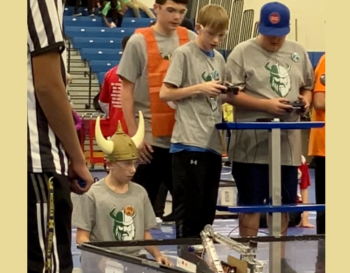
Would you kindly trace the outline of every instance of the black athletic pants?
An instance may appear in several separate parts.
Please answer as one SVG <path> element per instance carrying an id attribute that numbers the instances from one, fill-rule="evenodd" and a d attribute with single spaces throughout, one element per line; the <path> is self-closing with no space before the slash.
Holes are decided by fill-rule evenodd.
<path id="1" fill-rule="evenodd" d="M 50 200 L 48 192 L 48 180 L 53 176 L 54 192 L 54 221 L 53 244 L 51 254 L 52 268 L 54 273 L 71 273 L 73 268 L 71 248 L 71 234 L 72 230 L 71 223 L 72 205 L 70 195 L 71 192 L 70 187 L 71 184 L 67 177 L 56 174 L 44 173 L 28 173 L 27 176 L 27 210 L 28 224 L 27 228 L 28 242 L 28 273 L 42 273 L 45 266 L 47 234 L 46 235 L 48 214 L 48 200 Z"/>
<path id="2" fill-rule="evenodd" d="M 162 217 L 164 212 L 157 211 L 157 207 L 156 201 L 162 181 L 163 182 L 172 195 L 172 167 L 170 150 L 168 149 L 152 146 L 153 150 L 151 163 L 139 165 L 133 178 L 132 181 L 139 184 L 145 188 L 147 192 L 151 202 L 152 206 L 157 217 Z"/>
<path id="3" fill-rule="evenodd" d="M 317 156 L 316 158 L 315 156 L 315 192 L 316 204 L 325 204 L 325 157 L 321 157 Z M 317 234 L 325 234 L 325 211 L 318 211 L 317 213 L 316 222 Z"/>
<path id="4" fill-rule="evenodd" d="M 222 159 L 220 155 L 212 153 L 198 152 L 191 152 L 184 151 L 173 154 L 172 160 L 173 178 L 173 205 L 175 209 L 176 229 L 176 238 L 196 238 L 200 237 L 200 233 L 207 224 L 213 224 L 215 216 L 222 164 Z"/>

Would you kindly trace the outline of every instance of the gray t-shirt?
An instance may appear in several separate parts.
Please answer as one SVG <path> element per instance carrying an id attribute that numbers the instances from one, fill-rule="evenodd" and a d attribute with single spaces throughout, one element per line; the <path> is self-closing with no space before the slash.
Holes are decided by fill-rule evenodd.
<path id="1" fill-rule="evenodd" d="M 215 151 L 221 155 L 222 149 L 222 143 L 220 133 L 214 126 L 222 121 L 222 108 L 221 97 L 212 98 L 206 95 L 199 94 L 176 101 L 177 107 L 175 117 L 176 121 L 174 126 L 171 143 L 179 143 L 185 145 L 198 147 Z M 214 80 L 220 80 L 224 81 L 225 75 L 225 61 L 221 53 L 215 50 L 212 58 L 207 55 L 192 41 L 176 49 L 174 53 L 166 76 L 163 82 L 172 84 L 179 88 L 187 87 Z"/>
<path id="2" fill-rule="evenodd" d="M 144 232 L 157 226 L 157 221 L 147 194 L 144 188 L 136 183 L 130 182 L 128 191 L 123 194 L 117 194 L 107 187 L 104 179 L 94 183 L 87 193 L 76 198 L 72 198 L 73 206 L 72 225 L 76 227 L 90 232 L 90 242 L 103 241 L 125 241 L 144 240 Z M 122 251 L 127 254 L 138 255 L 142 247 L 129 247 L 124 249 L 120 248 L 114 249 L 117 251 Z"/>
<path id="3" fill-rule="evenodd" d="M 152 145 L 163 148 L 170 148 L 170 137 L 153 137 L 151 130 L 151 118 L 150 107 L 149 88 L 147 78 L 148 80 L 147 58 L 148 58 L 146 49 L 147 49 L 145 40 L 143 34 L 133 34 L 130 38 L 124 51 L 118 69 L 118 75 L 123 77 L 129 81 L 135 84 L 134 93 L 134 109 L 136 118 L 138 119 L 138 111 L 142 111 L 145 121 L 145 140 Z M 155 36 L 160 53 L 163 57 L 172 55 L 173 51 L 179 46 L 179 38 L 176 32 L 170 37 L 161 35 L 155 32 Z M 195 40 L 196 34 L 188 29 L 188 34 L 189 40 Z"/>
<path id="4" fill-rule="evenodd" d="M 263 49 L 257 42 L 255 37 L 236 46 L 229 56 L 227 62 L 227 79 L 234 84 L 245 84 L 244 92 L 251 96 L 262 99 L 266 99 L 283 97 L 287 99 L 291 102 L 297 101 L 301 89 L 313 90 L 314 71 L 306 51 L 301 45 L 295 42 L 286 40 L 281 49 L 275 53 L 271 53 Z M 269 133 L 264 130 L 233 130 L 231 136 L 229 151 L 229 157 L 231 161 L 250 163 L 258 163 L 265 164 L 269 163 Z M 281 135 L 281 164 L 286 165 L 299 166 L 301 163 L 301 134 L 300 130 L 282 130 Z M 254 122 L 258 118 L 275 118 L 266 112 L 254 111 L 235 107 L 234 118 L 236 122 Z M 279 118 L 285 121 L 293 122 L 300 121 L 300 116 L 294 111 L 291 113 L 287 113 Z"/>

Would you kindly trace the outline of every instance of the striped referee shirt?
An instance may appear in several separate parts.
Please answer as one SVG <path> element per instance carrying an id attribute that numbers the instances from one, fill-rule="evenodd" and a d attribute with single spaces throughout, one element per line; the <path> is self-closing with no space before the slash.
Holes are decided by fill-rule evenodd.
<path id="1" fill-rule="evenodd" d="M 52 172 L 59 174 L 67 175 L 68 171 L 68 157 L 59 140 L 49 126 L 46 118 L 35 96 L 33 81 L 32 60 L 33 57 L 46 53 L 52 50 L 58 50 L 62 54 L 65 49 L 62 27 L 64 5 L 62 0 L 27 0 L 27 96 L 27 163 L 27 171 L 37 173 Z M 66 70 L 61 54 L 61 63 L 62 79 L 66 85 Z"/>

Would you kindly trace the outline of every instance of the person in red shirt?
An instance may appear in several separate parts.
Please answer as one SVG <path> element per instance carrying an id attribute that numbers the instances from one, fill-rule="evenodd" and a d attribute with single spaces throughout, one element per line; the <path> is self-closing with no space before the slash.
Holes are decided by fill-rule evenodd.
<path id="1" fill-rule="evenodd" d="M 304 156 L 302 156 L 302 163 L 298 170 L 298 175 L 300 194 L 298 194 L 297 203 L 309 204 L 308 203 L 308 188 L 311 184 L 311 182 L 308 165 Z M 301 218 L 299 224 L 298 223 L 297 227 L 311 228 L 314 228 L 314 224 L 313 226 L 309 221 L 308 214 L 307 210 L 300 215 Z"/>
<path id="2" fill-rule="evenodd" d="M 110 127 L 109 135 L 112 136 L 116 132 L 117 128 L 118 121 L 120 121 L 124 132 L 128 133 L 127 126 L 123 117 L 122 107 L 121 102 L 121 81 L 117 73 L 119 65 L 112 68 L 106 73 L 99 97 L 99 104 L 103 112 L 109 117 Z M 124 50 L 128 41 L 131 36 L 126 36 L 122 41 L 122 49 Z"/>

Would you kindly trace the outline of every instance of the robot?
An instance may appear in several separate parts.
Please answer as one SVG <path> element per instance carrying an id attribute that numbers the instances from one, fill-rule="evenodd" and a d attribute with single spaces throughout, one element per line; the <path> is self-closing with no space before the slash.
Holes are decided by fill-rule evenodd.
<path id="1" fill-rule="evenodd" d="M 248 246 L 235 241 L 228 237 L 215 232 L 211 225 L 206 225 L 204 229 L 200 234 L 204 251 L 208 254 L 209 261 L 205 261 L 195 254 L 189 252 L 188 248 L 183 247 L 179 247 L 179 257 L 184 259 L 197 265 L 197 273 L 262 273 L 264 268 L 263 262 L 256 259 L 256 254 L 257 242 L 250 241 Z M 215 249 L 214 242 L 222 244 L 226 246 L 240 254 L 240 260 L 230 256 L 227 263 L 220 260 Z"/>

